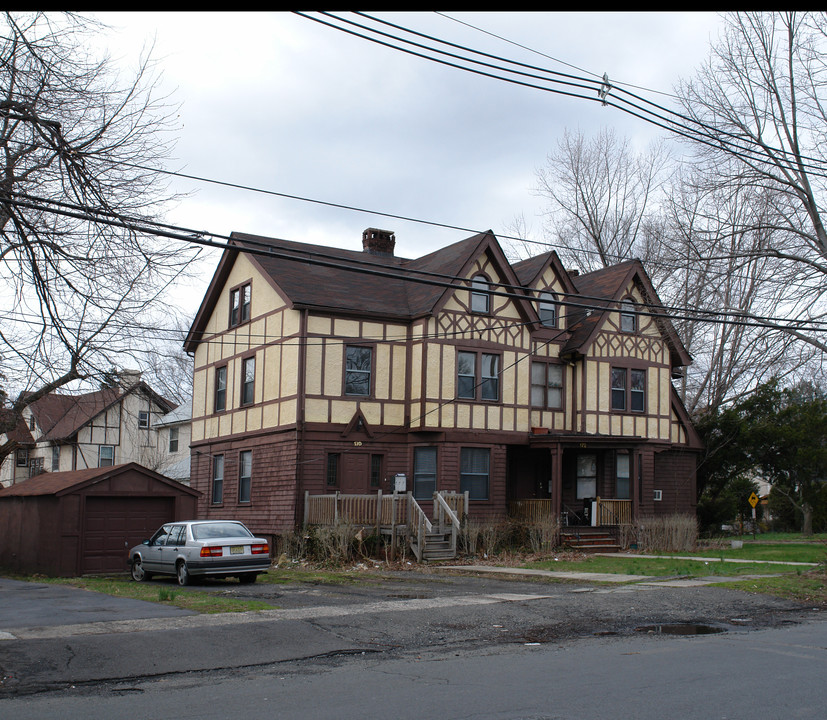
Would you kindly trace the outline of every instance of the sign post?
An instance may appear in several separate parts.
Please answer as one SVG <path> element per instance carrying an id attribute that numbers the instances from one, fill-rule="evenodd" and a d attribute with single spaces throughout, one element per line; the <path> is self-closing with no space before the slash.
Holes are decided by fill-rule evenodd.
<path id="1" fill-rule="evenodd" d="M 752 508 L 753 532 L 753 539 L 756 540 L 756 507 L 759 501 L 759 499 L 755 492 L 752 492 L 748 499 L 748 501 Z"/>

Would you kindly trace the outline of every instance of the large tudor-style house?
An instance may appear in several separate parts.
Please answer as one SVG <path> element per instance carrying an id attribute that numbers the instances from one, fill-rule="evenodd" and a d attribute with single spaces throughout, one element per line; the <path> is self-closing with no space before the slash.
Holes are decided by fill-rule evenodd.
<path id="1" fill-rule="evenodd" d="M 397 475 L 423 504 L 437 491 L 469 492 L 471 518 L 503 517 L 512 500 L 547 498 L 554 514 L 569 523 L 586 522 L 590 498 L 610 498 L 626 504 L 635 518 L 695 511 L 695 471 L 700 441 L 671 382 L 691 362 L 639 260 L 582 275 L 566 271 L 554 251 L 511 264 L 490 230 L 414 260 L 394 257 L 394 234 L 371 227 L 363 233 L 363 253 L 235 233 L 220 262 L 184 345 L 195 357 L 191 466 L 192 486 L 201 492 L 198 517 L 232 517 L 246 522 L 256 533 L 279 534 L 301 523 L 305 494 L 393 492 Z"/>

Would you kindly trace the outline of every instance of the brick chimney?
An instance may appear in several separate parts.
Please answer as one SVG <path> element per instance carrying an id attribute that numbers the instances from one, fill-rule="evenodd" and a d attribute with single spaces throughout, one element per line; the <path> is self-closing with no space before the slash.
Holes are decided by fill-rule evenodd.
<path id="1" fill-rule="evenodd" d="M 363 233 L 363 251 L 374 255 L 393 256 L 395 244 L 395 235 L 393 231 L 385 230 L 374 228 L 367 228 Z"/>

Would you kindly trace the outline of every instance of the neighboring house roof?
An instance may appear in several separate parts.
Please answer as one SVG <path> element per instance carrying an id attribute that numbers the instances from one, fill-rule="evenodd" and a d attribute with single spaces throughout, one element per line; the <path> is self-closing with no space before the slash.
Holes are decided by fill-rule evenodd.
<path id="1" fill-rule="evenodd" d="M 170 483 L 169 478 L 133 462 L 114 466 L 61 472 L 43 473 L 22 482 L 0 490 L 0 499 L 8 497 L 23 496 L 61 495 L 85 485 L 93 484 L 107 478 L 119 475 L 134 468 L 165 483 Z M 196 495 L 197 491 L 186 488 L 191 494 Z M 178 488 L 178 482 L 174 486 Z"/>
<path id="2" fill-rule="evenodd" d="M 164 427 L 186 423 L 191 421 L 192 417 L 192 402 L 191 399 L 184 402 L 180 405 L 160 418 L 153 425 L 154 428 Z"/>
<path id="3" fill-rule="evenodd" d="M 14 422 L 16 416 L 16 423 L 13 428 L 0 436 L 5 435 L 7 442 L 12 442 L 21 445 L 30 445 L 35 443 L 27 424 L 19 417 L 9 409 L 3 407 L 0 411 L 0 427 L 7 421 Z"/>
<path id="4" fill-rule="evenodd" d="M 42 433 L 38 441 L 56 441 L 70 439 L 86 424 L 123 398 L 132 393 L 139 391 L 146 393 L 160 406 L 168 411 L 173 409 L 175 405 L 154 392 L 148 385 L 141 381 L 125 389 L 118 387 L 108 387 L 94 392 L 76 395 L 52 393 L 34 402 L 30 408 Z"/>

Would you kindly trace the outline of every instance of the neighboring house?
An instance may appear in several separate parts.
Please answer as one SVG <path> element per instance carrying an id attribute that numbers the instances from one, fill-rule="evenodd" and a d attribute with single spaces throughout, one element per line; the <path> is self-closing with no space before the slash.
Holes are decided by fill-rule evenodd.
<path id="1" fill-rule="evenodd" d="M 258 533 L 281 533 L 301 522 L 304 494 L 392 492 L 398 473 L 418 500 L 427 503 L 435 490 L 469 492 L 471 517 L 503 517 L 512 500 L 546 499 L 555 514 L 582 523 L 587 499 L 597 497 L 621 500 L 635 517 L 695 511 L 695 467 L 700 443 L 671 382 L 691 360 L 663 309 L 639 260 L 580 276 L 566 272 L 554 251 L 512 265 L 490 230 L 414 260 L 393 257 L 394 235 L 372 228 L 363 233 L 364 253 L 233 233 L 184 345 L 195 357 L 192 439 L 192 487 L 200 491 L 199 517 L 223 516 L 242 520 Z"/>
<path id="2" fill-rule="evenodd" d="M 17 447 L 0 468 L 0 481 L 7 487 L 44 472 L 72 471 L 135 462 L 150 469 L 157 469 L 169 463 L 171 453 L 168 448 L 168 429 L 161 440 L 154 424 L 173 410 L 175 405 L 154 392 L 141 378 L 141 374 L 134 371 L 125 371 L 119 374 L 117 384 L 94 392 L 79 394 L 52 393 L 36 401 L 24 409 L 21 420 L 7 439 L 16 439 Z M 188 452 L 188 430 L 179 442 L 185 444 L 177 454 L 178 459 Z"/>
<path id="3" fill-rule="evenodd" d="M 164 460 L 159 464 L 157 471 L 163 475 L 188 485 L 190 484 L 190 452 L 192 407 L 191 400 L 183 403 L 153 423 L 153 428 L 157 431 L 156 440 L 159 450 L 163 450 L 166 454 Z"/>

